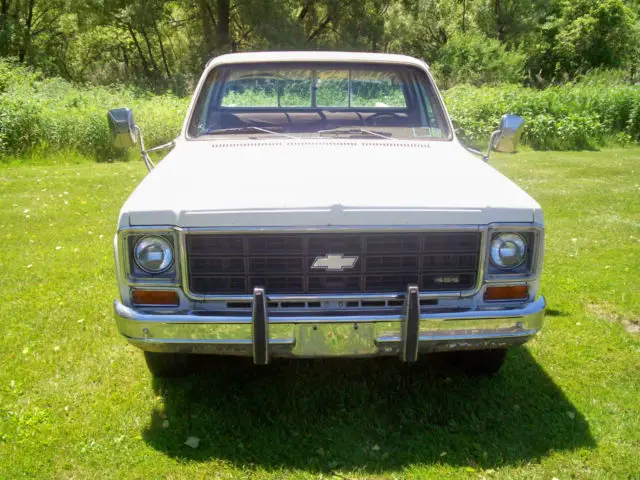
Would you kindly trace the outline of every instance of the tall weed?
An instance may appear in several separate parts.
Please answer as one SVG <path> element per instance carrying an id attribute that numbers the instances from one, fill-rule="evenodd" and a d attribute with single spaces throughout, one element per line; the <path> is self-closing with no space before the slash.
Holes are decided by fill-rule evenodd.
<path id="1" fill-rule="evenodd" d="M 594 149 L 602 145 L 635 142 L 640 138 L 640 88 L 629 85 L 613 85 L 608 88 L 592 85 L 573 84 L 538 90 L 516 86 L 482 87 L 459 86 L 445 92 L 444 97 L 459 136 L 465 141 L 476 146 L 486 144 L 490 134 L 499 124 L 501 116 L 507 112 L 523 116 L 526 122 L 522 141 L 535 149 L 546 150 L 571 150 Z"/>
<path id="2" fill-rule="evenodd" d="M 152 145 L 169 141 L 178 134 L 188 105 L 188 99 L 179 98 L 169 93 L 164 95 L 152 95 L 125 88 L 86 87 L 76 86 L 58 78 L 40 79 L 24 69 L 8 68 L 6 62 L 0 62 L 0 158 L 21 155 L 36 148 L 45 151 L 76 150 L 86 155 L 93 155 L 99 160 L 106 160 L 122 154 L 112 148 L 106 118 L 107 109 L 125 106 L 133 109 L 136 121 L 144 131 L 146 144 Z"/>

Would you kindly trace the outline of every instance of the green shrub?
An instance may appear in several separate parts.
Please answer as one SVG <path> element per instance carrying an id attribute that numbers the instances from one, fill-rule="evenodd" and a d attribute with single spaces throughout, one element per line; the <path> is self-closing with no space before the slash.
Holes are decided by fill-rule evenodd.
<path id="1" fill-rule="evenodd" d="M 35 148 L 49 151 L 72 150 L 104 160 L 123 154 L 112 147 L 106 119 L 107 109 L 126 106 L 133 109 L 136 121 L 144 131 L 146 144 L 151 146 L 169 141 L 178 135 L 188 104 L 188 99 L 176 97 L 170 93 L 159 96 L 152 95 L 125 88 L 86 87 L 76 86 L 57 78 L 43 79 L 23 68 L 17 67 L 0 60 L 0 157 L 19 156 Z"/>
<path id="2" fill-rule="evenodd" d="M 525 55 L 517 52 L 506 51 L 505 46 L 495 39 L 490 39 L 480 35 L 462 34 L 458 33 L 452 36 L 442 48 L 437 61 L 432 64 L 431 68 L 441 88 L 448 88 L 458 84 L 479 85 L 509 83 L 520 83 L 524 77 L 524 71 Z"/>
<path id="3" fill-rule="evenodd" d="M 460 138 L 471 145 L 480 146 L 486 144 L 491 133 L 499 124 L 501 116 L 506 112 L 523 116 L 526 122 L 522 141 L 535 149 L 550 150 L 569 150 L 592 149 L 602 145 L 635 142 L 640 136 L 640 88 L 627 85 L 614 85 L 608 88 L 600 86 L 579 84 L 555 87 L 539 90 L 515 86 L 481 87 L 459 86 L 444 92 L 444 97 Z"/>

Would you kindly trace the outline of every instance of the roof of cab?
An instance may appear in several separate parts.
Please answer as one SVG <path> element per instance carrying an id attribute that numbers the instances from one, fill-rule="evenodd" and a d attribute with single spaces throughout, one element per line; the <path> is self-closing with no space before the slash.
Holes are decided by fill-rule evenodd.
<path id="1" fill-rule="evenodd" d="M 427 62 L 405 55 L 376 53 L 354 52 L 322 51 L 270 51 L 268 52 L 257 52 L 237 53 L 227 54 L 215 57 L 208 62 L 207 67 L 211 67 L 226 64 L 253 63 L 282 62 L 355 62 L 396 64 L 411 65 L 428 68 Z"/>

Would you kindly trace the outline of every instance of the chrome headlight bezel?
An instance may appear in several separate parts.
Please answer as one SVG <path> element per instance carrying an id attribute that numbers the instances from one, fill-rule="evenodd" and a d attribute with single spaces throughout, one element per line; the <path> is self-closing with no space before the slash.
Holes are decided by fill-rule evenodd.
<path id="1" fill-rule="evenodd" d="M 159 275 L 170 269 L 174 265 L 175 253 L 174 248 L 170 241 L 159 235 L 145 235 L 137 240 L 132 252 L 132 256 L 135 263 L 142 271 L 152 275 Z M 162 259 L 159 268 L 153 268 L 141 258 L 144 250 L 154 246 L 162 251 Z"/>
<path id="2" fill-rule="evenodd" d="M 486 244 L 485 277 L 488 280 L 494 280 L 521 279 L 526 280 L 539 277 L 540 272 L 542 268 L 542 262 L 544 251 L 544 229 L 542 225 L 536 224 L 494 224 L 489 227 Z M 496 238 L 504 234 L 510 235 L 515 234 L 523 240 L 525 247 L 525 252 L 522 260 L 513 266 L 503 267 L 496 265 L 492 256 L 492 246 Z"/>
<path id="3" fill-rule="evenodd" d="M 180 270 L 181 258 L 181 252 L 179 238 L 179 232 L 173 227 L 158 226 L 160 227 L 130 227 L 118 231 L 115 240 L 115 250 L 117 262 L 119 283 L 134 286 L 150 286 L 154 285 L 171 286 L 179 285 L 181 278 Z M 171 246 L 173 253 L 172 263 L 167 268 L 158 273 L 150 272 L 142 268 L 135 259 L 135 248 L 144 237 L 160 237 Z"/>
<path id="4" fill-rule="evenodd" d="M 529 248 L 528 243 L 522 234 L 515 232 L 501 232 L 493 235 L 491 239 L 489 254 L 489 259 L 493 266 L 501 270 L 508 271 L 516 269 L 524 263 L 527 259 Z M 503 253 L 506 250 L 513 250 L 513 260 L 511 263 Z"/>

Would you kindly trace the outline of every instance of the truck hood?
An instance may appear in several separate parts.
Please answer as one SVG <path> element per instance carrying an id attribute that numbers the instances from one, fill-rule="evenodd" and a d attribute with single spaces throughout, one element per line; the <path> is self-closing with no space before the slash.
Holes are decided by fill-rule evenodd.
<path id="1" fill-rule="evenodd" d="M 145 178 L 128 199 L 121 212 L 121 227 L 163 225 L 186 227 L 228 227 L 305 226 L 449 225 L 541 221 L 540 207 L 532 198 L 507 178 L 460 146 L 456 141 L 445 142 L 368 140 L 296 140 L 278 138 L 257 140 L 243 139 L 204 141 L 179 141 L 173 151 Z"/>

